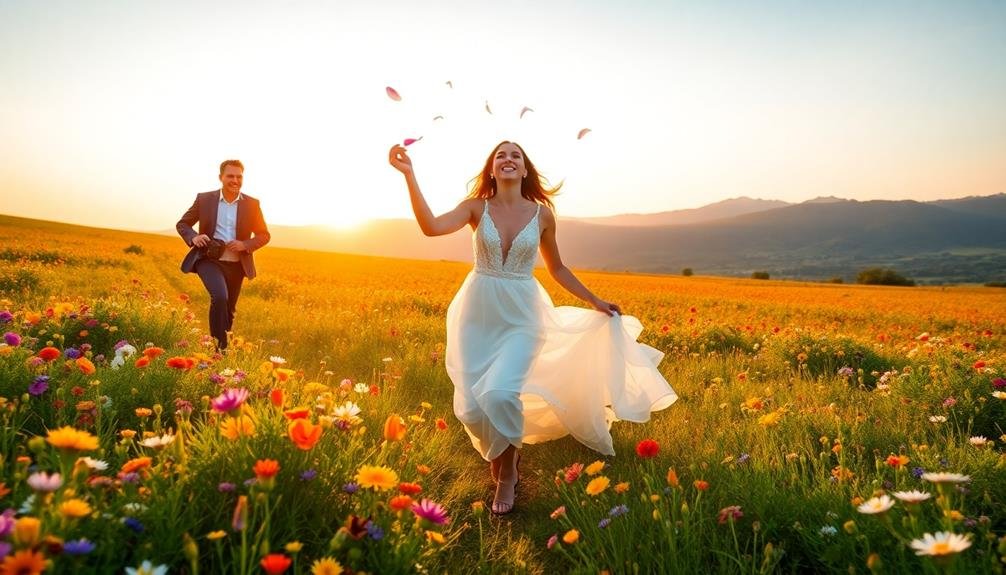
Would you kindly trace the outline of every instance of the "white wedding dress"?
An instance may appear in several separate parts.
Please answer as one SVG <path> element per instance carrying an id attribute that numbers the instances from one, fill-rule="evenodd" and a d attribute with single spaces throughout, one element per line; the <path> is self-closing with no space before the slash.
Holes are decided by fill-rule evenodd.
<path id="1" fill-rule="evenodd" d="M 540 240 L 539 209 L 514 239 L 504 259 L 502 240 L 486 205 L 473 235 L 475 264 L 449 306 L 447 317 L 446 369 L 455 386 L 454 409 L 476 448 L 487 461 L 498 457 L 508 446 L 542 442 L 570 435 L 585 445 L 605 455 L 614 455 L 609 425 L 616 420 L 647 422 L 652 412 L 666 408 L 678 397 L 656 368 L 664 353 L 636 341 L 643 328 L 638 320 L 632 316 L 610 317 L 593 309 L 554 306 L 548 294 L 532 274 Z"/>

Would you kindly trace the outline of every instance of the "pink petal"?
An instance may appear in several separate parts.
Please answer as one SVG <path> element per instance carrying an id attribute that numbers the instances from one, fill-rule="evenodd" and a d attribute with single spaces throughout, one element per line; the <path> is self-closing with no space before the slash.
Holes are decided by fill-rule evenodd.
<path id="1" fill-rule="evenodd" d="M 419 138 L 406 138 L 403 142 L 403 146 L 407 147 L 419 141 L 424 137 L 420 136 Z"/>
<path id="2" fill-rule="evenodd" d="M 578 140 L 581 139 L 592 130 L 588 129 L 590 128 L 584 128 L 579 131 L 577 138 Z"/>
<path id="3" fill-rule="evenodd" d="M 395 101 L 401 101 L 401 97 L 397 91 L 393 87 L 387 86 L 386 91 L 388 97 Z"/>

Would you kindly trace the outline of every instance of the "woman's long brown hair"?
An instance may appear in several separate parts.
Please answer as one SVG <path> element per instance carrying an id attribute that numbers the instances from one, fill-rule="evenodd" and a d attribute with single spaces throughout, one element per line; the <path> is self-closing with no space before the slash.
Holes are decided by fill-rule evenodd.
<path id="1" fill-rule="evenodd" d="M 471 180 L 471 191 L 467 198 L 489 199 L 495 196 L 497 192 L 495 179 L 491 177 L 494 158 L 500 147 L 505 144 L 513 144 L 519 149 L 524 159 L 527 176 L 522 179 L 521 194 L 523 198 L 554 208 L 551 196 L 556 195 L 562 186 L 562 182 L 554 187 L 549 187 L 548 181 L 544 176 L 540 175 L 522 147 L 515 142 L 501 141 L 490 153 L 481 172 Z"/>

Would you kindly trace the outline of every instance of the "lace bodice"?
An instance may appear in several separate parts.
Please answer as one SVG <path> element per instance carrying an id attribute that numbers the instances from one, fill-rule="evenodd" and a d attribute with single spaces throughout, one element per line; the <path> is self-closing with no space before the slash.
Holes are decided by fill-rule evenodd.
<path id="1" fill-rule="evenodd" d="M 488 209 L 488 204 L 486 200 L 481 218 L 473 235 L 473 246 L 475 261 L 475 271 L 483 274 L 512 279 L 531 279 L 538 250 L 540 234 L 539 220 L 540 204 L 536 210 L 535 214 L 530 220 L 515 236 L 504 261 L 502 240 Z"/>

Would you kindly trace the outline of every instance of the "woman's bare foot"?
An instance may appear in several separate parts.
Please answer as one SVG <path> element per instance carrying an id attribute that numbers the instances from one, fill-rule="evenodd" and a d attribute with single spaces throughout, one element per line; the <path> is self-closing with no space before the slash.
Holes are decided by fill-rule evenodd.
<path id="1" fill-rule="evenodd" d="M 509 450 L 492 462 L 496 467 L 497 471 L 496 490 L 491 510 L 494 514 L 501 515 L 509 513 L 515 506 L 516 486 L 519 481 L 519 454 L 516 449 L 507 449 Z"/>

